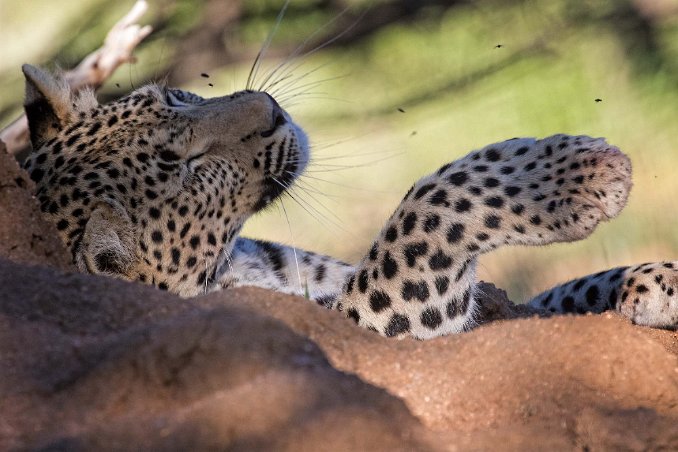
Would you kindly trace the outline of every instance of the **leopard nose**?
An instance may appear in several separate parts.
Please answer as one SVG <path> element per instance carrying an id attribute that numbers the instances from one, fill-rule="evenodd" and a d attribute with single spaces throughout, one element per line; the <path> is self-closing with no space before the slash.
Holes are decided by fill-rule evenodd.
<path id="1" fill-rule="evenodd" d="M 269 95 L 272 105 L 272 117 L 271 128 L 260 133 L 261 136 L 265 138 L 271 136 L 280 126 L 284 125 L 287 121 L 284 111 L 275 100 L 274 98 Z"/>

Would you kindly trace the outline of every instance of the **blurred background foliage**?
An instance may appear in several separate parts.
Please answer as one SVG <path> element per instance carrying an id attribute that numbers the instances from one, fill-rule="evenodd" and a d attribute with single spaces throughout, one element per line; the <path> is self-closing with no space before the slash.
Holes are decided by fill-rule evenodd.
<path id="1" fill-rule="evenodd" d="M 481 259 L 481 277 L 503 287 L 518 301 L 563 280 L 617 265 L 678 257 L 678 0 L 292 0 L 264 58 L 258 79 L 281 62 L 290 61 L 294 83 L 277 96 L 309 133 L 314 147 L 314 162 L 288 199 L 250 221 L 245 233 L 333 255 L 356 263 L 411 184 L 419 177 L 475 148 L 516 136 L 546 136 L 558 132 L 604 136 L 628 153 L 633 160 L 635 185 L 628 205 L 619 218 L 600 227 L 592 237 L 580 243 L 555 245 L 538 249 L 506 248 Z M 279 0 L 149 0 L 151 9 L 144 19 L 156 30 L 137 50 L 138 63 L 121 67 L 99 93 L 103 101 L 114 98 L 147 81 L 161 79 L 210 97 L 243 88 L 252 62 L 274 24 L 283 2 Z M 4 33 L 0 62 L 0 126 L 8 123 L 19 113 L 23 86 L 19 67 L 25 62 L 69 69 L 100 45 L 110 26 L 130 8 L 134 0 L 104 1 L 0 0 L 0 28 Z M 318 48 L 302 58 L 287 60 L 303 44 L 302 53 Z"/>

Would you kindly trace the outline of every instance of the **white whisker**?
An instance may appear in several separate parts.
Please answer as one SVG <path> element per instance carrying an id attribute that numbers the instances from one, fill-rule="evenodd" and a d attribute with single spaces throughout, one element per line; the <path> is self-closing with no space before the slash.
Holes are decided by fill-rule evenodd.
<path id="1" fill-rule="evenodd" d="M 279 87 L 280 88 L 269 93 L 270 94 L 275 97 L 285 98 L 286 97 L 302 91 L 303 90 L 309 90 L 314 88 L 318 86 L 323 83 L 336 80 L 347 77 L 349 74 L 345 74 L 318 80 L 295 86 L 291 86 L 286 92 L 287 85 Z M 288 83 L 298 83 L 299 79 Z"/>
<path id="2" fill-rule="evenodd" d="M 297 83 L 312 74 L 316 72 L 322 68 L 334 63 L 335 62 L 327 62 L 329 63 L 324 63 L 305 73 L 301 75 L 295 77 L 293 72 L 289 72 L 283 77 L 273 82 L 263 90 L 272 94 L 285 87 L 291 84 Z M 287 83 L 283 85 L 278 86 L 279 84 L 284 82 L 292 77 L 292 80 Z M 296 68 L 300 67 L 303 63 L 300 63 Z"/>
<path id="3" fill-rule="evenodd" d="M 343 231 L 348 232 L 343 226 L 337 223 L 318 210 L 317 208 L 312 205 L 308 201 L 303 198 L 294 196 L 290 187 L 284 184 L 275 178 L 272 179 L 285 189 L 285 194 L 291 198 L 310 215 L 317 221 L 324 226 L 327 227 L 327 224 L 323 223 L 316 215 L 320 216 L 321 218 L 335 226 Z"/>
<path id="4" fill-rule="evenodd" d="M 289 230 L 292 242 L 292 247 L 298 279 L 300 292 L 304 293 L 303 292 L 303 288 L 302 284 L 299 264 L 296 249 L 296 241 L 292 230 L 290 220 L 282 200 L 281 198 L 280 205 L 281 207 L 288 225 Z"/>
<path id="5" fill-rule="evenodd" d="M 290 101 L 279 102 L 279 104 L 283 106 L 287 109 L 291 109 L 296 106 L 300 104 L 309 100 L 314 100 L 333 101 L 350 103 L 351 101 L 334 97 L 326 96 L 322 96 L 312 95 L 315 93 L 310 93 L 310 95 L 296 96 Z"/>
<path id="6" fill-rule="evenodd" d="M 342 219 L 333 211 L 327 207 L 315 197 L 309 193 L 306 193 L 306 195 L 319 205 L 322 210 L 326 212 L 324 215 L 318 207 L 314 207 L 314 209 L 319 215 L 323 215 L 325 219 L 332 222 L 333 225 L 342 229 L 343 230 L 345 225 Z M 294 190 L 300 187 L 295 187 L 290 190 L 294 193 Z M 333 221 L 330 217 L 334 217 Z M 311 205 L 309 201 L 306 202 Z"/>
<path id="7" fill-rule="evenodd" d="M 344 171 L 349 169 L 358 168 L 369 166 L 404 154 L 405 150 L 385 157 L 366 162 L 361 164 L 351 165 L 328 164 L 318 165 L 326 168 L 324 169 L 310 169 L 305 171 L 305 173 L 331 172 L 336 171 Z"/>
<path id="8" fill-rule="evenodd" d="M 283 70 L 282 76 L 286 78 L 289 73 L 294 71 L 296 69 L 288 70 L 288 66 L 299 54 L 310 40 L 320 32 L 343 16 L 349 9 L 347 6 L 346 8 L 328 22 L 317 29 L 310 35 L 298 46 L 295 49 L 286 59 L 272 70 L 264 77 L 264 81 L 259 88 L 260 91 L 267 91 L 270 89 L 271 85 L 266 86 L 266 82 L 274 78 L 278 71 Z M 299 58 L 302 59 L 308 56 L 308 53 Z"/>
<path id="9" fill-rule="evenodd" d="M 290 0 L 286 0 L 277 17 L 275 24 L 261 48 L 257 54 L 249 73 L 246 84 L 246 89 L 251 89 L 256 79 L 258 70 L 261 64 L 261 62 L 283 18 L 288 6 L 289 6 Z"/>
<path id="10" fill-rule="evenodd" d="M 342 197 L 338 195 L 331 195 L 320 190 L 310 185 L 310 182 L 297 179 L 295 182 L 295 186 L 304 191 L 317 194 L 328 198 L 328 200 L 336 203 L 338 198 Z"/>

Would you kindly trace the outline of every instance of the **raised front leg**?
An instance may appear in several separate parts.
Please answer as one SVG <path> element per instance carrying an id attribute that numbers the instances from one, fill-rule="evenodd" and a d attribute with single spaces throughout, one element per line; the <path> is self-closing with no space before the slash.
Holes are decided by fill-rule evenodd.
<path id="1" fill-rule="evenodd" d="M 388 336 L 412 335 L 422 339 L 461 331 L 473 326 L 476 282 L 475 271 L 477 256 L 503 245 L 537 245 L 578 240 L 588 236 L 600 221 L 615 217 L 625 205 L 631 185 L 631 165 L 627 157 L 602 139 L 557 135 L 541 140 L 515 139 L 485 147 L 441 168 L 415 184 L 380 233 L 371 249 L 344 286 L 338 307 L 360 325 Z"/>
<path id="2" fill-rule="evenodd" d="M 609 309 L 613 309 L 630 319 L 636 324 L 661 328 L 678 328 L 678 261 L 672 262 L 648 263 L 632 267 L 621 267 L 580 278 L 555 287 L 536 296 L 529 302 L 531 306 L 559 313 L 569 313 L 602 312 Z"/>

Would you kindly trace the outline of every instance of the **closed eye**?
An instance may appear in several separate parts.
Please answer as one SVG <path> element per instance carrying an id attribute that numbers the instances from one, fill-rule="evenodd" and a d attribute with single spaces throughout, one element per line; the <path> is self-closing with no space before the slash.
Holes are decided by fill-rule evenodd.
<path id="1" fill-rule="evenodd" d="M 170 90 L 166 90 L 165 93 L 165 99 L 168 106 L 177 107 L 187 106 L 188 104 L 182 101 Z"/>

